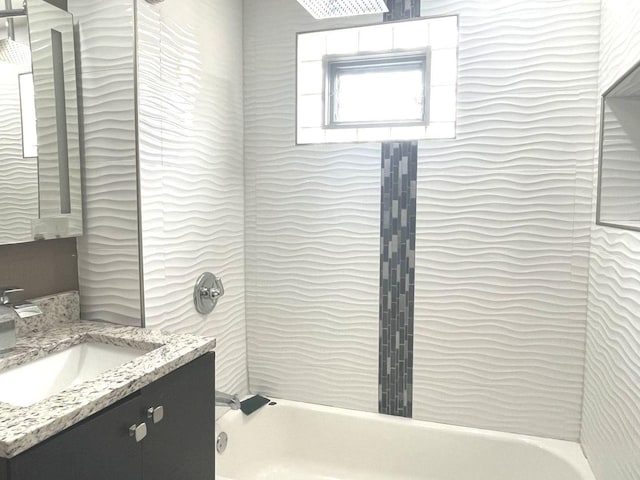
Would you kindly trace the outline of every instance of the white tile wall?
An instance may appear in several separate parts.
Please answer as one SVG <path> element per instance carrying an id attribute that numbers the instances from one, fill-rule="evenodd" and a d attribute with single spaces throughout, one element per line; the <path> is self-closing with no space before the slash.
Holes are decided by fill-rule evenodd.
<path id="1" fill-rule="evenodd" d="M 198 0 L 165 3 L 155 6 L 138 0 L 140 156 L 142 208 L 142 233 L 144 257 L 146 321 L 148 327 L 217 337 L 217 389 L 242 394 L 247 391 L 244 289 L 244 227 L 242 65 L 242 2 Z M 204 317 L 195 311 L 192 298 L 193 287 L 198 276 L 207 270 L 222 276 L 227 290 L 213 314 Z"/>
<path id="2" fill-rule="evenodd" d="M 377 410 L 380 157 L 380 144 L 295 147 L 296 32 L 343 25 L 380 22 L 381 16 L 367 16 L 352 20 L 316 22 L 298 3 L 273 0 L 246 0 L 245 8 L 245 127 L 247 318 L 250 382 L 253 392 L 291 399 L 372 411 Z"/>
<path id="3" fill-rule="evenodd" d="M 88 320 L 100 320 L 140 326 L 142 317 L 138 245 L 137 189 L 136 168 L 134 46 L 134 14 L 132 0 L 69 0 L 69 9 L 77 26 L 80 51 L 79 87 L 81 98 L 84 139 L 83 146 L 83 209 L 85 234 L 78 241 L 78 255 L 82 318 Z"/>
<path id="4" fill-rule="evenodd" d="M 424 16 L 460 15 L 460 39 L 458 140 L 421 142 L 419 182 L 414 413 L 419 418 L 577 440 L 579 431 L 586 302 L 591 184 L 596 101 L 599 16 L 599 0 L 527 1 L 431 0 L 424 5 Z M 293 399 L 371 410 L 377 407 L 380 144 L 295 147 L 295 33 L 348 24 L 316 23 L 296 6 L 272 0 L 246 0 L 245 5 L 245 74 L 247 221 L 247 314 L 251 389 Z M 373 24 L 380 19 L 373 17 L 354 21 Z M 446 47 L 447 36 L 437 35 Z"/>
<path id="5" fill-rule="evenodd" d="M 421 142 L 419 154 L 414 366 L 414 418 L 574 440 L 579 436 L 584 345 L 592 163 L 595 132 L 593 118 L 596 111 L 599 1 L 500 0 L 489 2 L 470 0 L 433 0 L 423 3 L 423 15 L 460 14 L 460 27 L 457 140 L 449 142 Z"/>
<path id="6" fill-rule="evenodd" d="M 640 233 L 594 226 L 591 241 L 591 257 L 584 406 L 581 438 L 585 452 L 599 480 L 634 480 L 640 477 L 640 415 L 638 407 L 640 403 L 640 300 L 638 294 L 640 287 Z M 600 63 L 600 91 L 604 92 L 620 76 L 640 60 L 640 3 L 615 0 L 603 0 Z"/>

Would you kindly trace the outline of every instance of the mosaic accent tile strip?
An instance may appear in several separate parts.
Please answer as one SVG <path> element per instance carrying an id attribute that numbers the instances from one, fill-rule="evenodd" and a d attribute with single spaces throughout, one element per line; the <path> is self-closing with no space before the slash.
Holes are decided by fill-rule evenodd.
<path id="1" fill-rule="evenodd" d="M 412 418 L 413 378 L 413 349 L 416 227 L 417 169 L 418 142 L 382 143 L 381 222 L 380 292 L 379 395 L 379 413 Z M 386 0 L 390 12 L 384 15 L 384 22 L 419 17 L 421 12 L 420 0 Z"/>
<path id="2" fill-rule="evenodd" d="M 418 142 L 397 143 L 384 143 L 382 147 L 381 227 L 380 290 L 380 332 L 379 413 L 408 417 L 412 417 L 413 354 L 416 223 L 417 163 Z"/>
<path id="3" fill-rule="evenodd" d="M 389 12 L 384 14 L 383 18 L 384 22 L 421 17 L 421 0 L 388 0 L 386 1 Z"/>

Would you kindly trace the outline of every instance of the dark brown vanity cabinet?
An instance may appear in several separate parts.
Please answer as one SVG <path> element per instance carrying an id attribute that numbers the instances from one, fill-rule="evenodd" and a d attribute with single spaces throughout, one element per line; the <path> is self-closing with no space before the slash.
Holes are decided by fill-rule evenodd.
<path id="1" fill-rule="evenodd" d="M 127 398 L 17 456 L 8 460 L 0 460 L 0 480 L 214 480 L 215 424 L 214 401 L 214 354 L 210 353 L 197 359 L 153 383 Z"/>

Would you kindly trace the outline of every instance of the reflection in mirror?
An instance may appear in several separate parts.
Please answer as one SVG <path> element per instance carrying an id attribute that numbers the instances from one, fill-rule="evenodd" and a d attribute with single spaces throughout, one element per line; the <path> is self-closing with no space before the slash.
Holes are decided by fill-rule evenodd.
<path id="1" fill-rule="evenodd" d="M 39 220 L 33 223 L 33 233 L 36 238 L 51 238 L 78 235 L 82 232 L 80 161 L 78 115 L 73 24 L 72 15 L 42 0 L 26 0 L 29 25 L 37 122 L 39 191 Z"/>
<path id="2" fill-rule="evenodd" d="M 601 124 L 600 164 L 597 220 L 599 224 L 640 231 L 640 64 L 625 75 L 604 94 L 603 101 Z"/>
<path id="3" fill-rule="evenodd" d="M 0 0 L 0 65 L 0 163 L 2 170 L 0 177 L 0 203 L 3 209 L 3 221 L 0 225 L 0 244 L 18 243 L 34 240 L 82 235 L 80 156 L 73 23 L 71 14 L 43 0 L 29 0 L 23 5 L 23 0 Z"/>
<path id="4" fill-rule="evenodd" d="M 28 84 L 31 76 L 31 58 L 27 19 L 24 15 L 5 19 L 0 22 L 0 162 L 2 174 L 0 178 L 0 204 L 3 210 L 3 221 L 0 230 L 0 244 L 21 242 L 33 239 L 31 221 L 38 217 L 38 174 L 37 141 L 35 129 L 33 86 Z M 10 0 L 0 5 L 0 9 L 11 10 L 21 7 L 21 0 L 13 5 Z M 24 112 L 22 108 L 31 108 L 31 112 Z M 23 127 L 27 124 L 27 132 Z"/>
<path id="5" fill-rule="evenodd" d="M 35 97 L 33 79 L 33 73 L 24 73 L 19 75 L 19 83 L 20 89 L 19 93 L 21 106 L 22 132 L 23 154 L 24 158 L 34 158 L 38 156 L 37 151 L 37 128 L 35 104 Z"/>

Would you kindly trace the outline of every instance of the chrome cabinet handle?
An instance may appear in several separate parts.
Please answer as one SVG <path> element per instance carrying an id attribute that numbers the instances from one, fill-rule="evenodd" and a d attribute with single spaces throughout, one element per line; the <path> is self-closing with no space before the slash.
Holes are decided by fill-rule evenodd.
<path id="1" fill-rule="evenodd" d="M 152 419 L 154 424 L 158 424 L 159 423 L 163 420 L 164 416 L 164 408 L 163 406 L 160 406 L 156 407 L 152 407 L 147 410 L 147 418 Z"/>
<path id="2" fill-rule="evenodd" d="M 142 423 L 137 425 L 136 424 L 132 425 L 129 429 L 129 436 L 135 438 L 135 441 L 139 443 L 147 436 L 147 428 L 146 423 Z"/>

